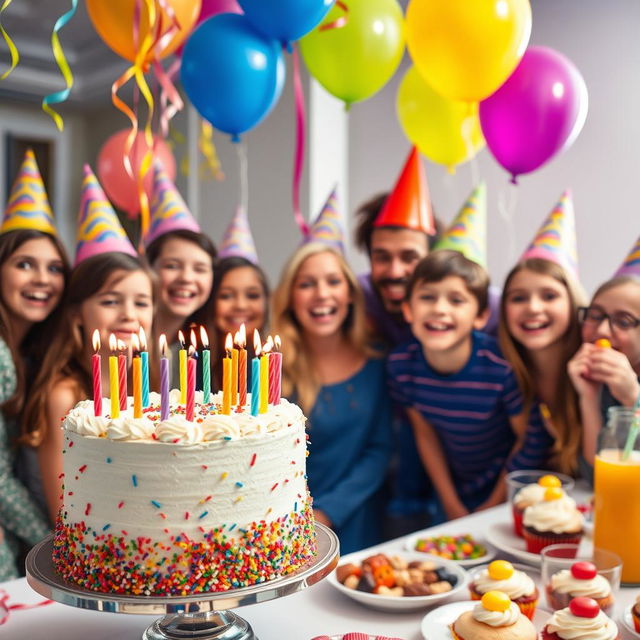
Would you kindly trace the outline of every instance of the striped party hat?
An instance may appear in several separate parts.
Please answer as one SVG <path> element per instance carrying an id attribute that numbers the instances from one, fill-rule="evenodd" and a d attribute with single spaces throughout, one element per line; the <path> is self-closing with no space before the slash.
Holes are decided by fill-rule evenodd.
<path id="1" fill-rule="evenodd" d="M 116 214 L 89 165 L 85 164 L 83 171 L 83 180 L 81 190 L 81 199 L 78 224 L 75 261 L 74 266 L 92 256 L 108 252 L 122 252 L 133 256 L 137 256 L 135 249 L 129 240 Z"/>
<path id="2" fill-rule="evenodd" d="M 486 246 L 487 224 L 487 200 L 486 185 L 483 181 L 472 192 L 454 219 L 451 225 L 444 233 L 434 246 L 434 249 L 447 249 L 459 251 L 467 258 L 486 268 L 487 255 Z"/>
<path id="3" fill-rule="evenodd" d="M 320 242 L 333 247 L 344 253 L 344 234 L 342 222 L 337 207 L 337 190 L 335 186 L 329 196 L 324 206 L 311 226 L 304 242 Z"/>
<path id="4" fill-rule="evenodd" d="M 577 245 L 574 210 L 571 191 L 566 189 L 558 202 L 538 231 L 533 241 L 521 257 L 521 261 L 530 258 L 543 258 L 556 263 L 568 270 L 577 279 L 578 271 Z"/>
<path id="5" fill-rule="evenodd" d="M 244 258 L 254 264 L 258 265 L 258 258 L 255 243 L 251 232 L 247 213 L 242 206 L 239 205 L 231 221 L 224 234 L 219 253 L 220 258 L 232 257 L 232 256 Z"/>
<path id="6" fill-rule="evenodd" d="M 179 230 L 188 230 L 198 233 L 202 231 L 173 183 L 160 163 L 156 162 L 154 166 L 154 179 L 150 211 L 150 226 L 143 243 L 148 247 L 155 239 L 169 232 Z"/>
<path id="7" fill-rule="evenodd" d="M 54 225 L 53 215 L 33 151 L 28 148 L 18 174 L 12 187 L 0 229 L 0 234 L 18 229 L 31 229 L 40 231 L 56 236 L 57 232 Z"/>
<path id="8" fill-rule="evenodd" d="M 621 276 L 633 276 L 640 277 L 640 236 L 636 241 L 630 252 L 628 254 L 620 267 L 615 273 L 614 277 Z"/>

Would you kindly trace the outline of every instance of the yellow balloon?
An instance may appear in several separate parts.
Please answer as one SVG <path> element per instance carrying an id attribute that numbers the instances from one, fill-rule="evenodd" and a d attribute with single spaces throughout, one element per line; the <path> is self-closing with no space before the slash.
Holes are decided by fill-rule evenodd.
<path id="1" fill-rule="evenodd" d="M 531 9 L 529 0 L 410 0 L 406 15 L 406 30 L 407 44 L 412 60 L 426 81 L 439 93 L 451 99 L 478 102 L 495 92 L 513 72 L 524 53 L 531 33 Z"/>
<path id="2" fill-rule="evenodd" d="M 424 80 L 413 65 L 405 74 L 399 86 L 396 103 L 397 114 L 404 133 L 411 142 L 416 145 L 421 153 L 434 162 L 445 166 L 452 170 L 455 166 L 472 158 L 485 144 L 479 120 L 477 103 L 453 101 L 438 95 Z"/>

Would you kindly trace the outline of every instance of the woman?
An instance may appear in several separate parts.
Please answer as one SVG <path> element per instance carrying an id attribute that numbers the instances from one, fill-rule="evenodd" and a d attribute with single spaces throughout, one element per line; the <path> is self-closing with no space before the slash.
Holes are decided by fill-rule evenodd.
<path id="1" fill-rule="evenodd" d="M 363 297 L 354 275 L 339 251 L 326 245 L 314 242 L 303 246 L 296 251 L 285 267 L 280 283 L 274 295 L 272 330 L 283 338 L 283 393 L 296 399 L 309 418 L 310 453 L 307 469 L 316 520 L 331 527 L 338 533 L 342 551 L 346 553 L 378 542 L 381 514 L 376 512 L 375 493 L 384 480 L 390 449 L 390 414 L 383 362 L 368 348 Z"/>

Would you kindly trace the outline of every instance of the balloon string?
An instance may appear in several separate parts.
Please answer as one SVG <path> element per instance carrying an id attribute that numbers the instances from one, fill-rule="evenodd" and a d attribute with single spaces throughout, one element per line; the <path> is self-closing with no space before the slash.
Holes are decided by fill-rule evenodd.
<path id="1" fill-rule="evenodd" d="M 340 0 L 335 1 L 335 6 L 344 11 L 344 15 L 343 15 L 332 21 L 328 23 L 322 24 L 319 28 L 318 26 L 318 31 L 324 31 L 339 28 L 346 26 L 348 22 L 348 18 L 349 8 L 345 1 Z"/>
<path id="2" fill-rule="evenodd" d="M 293 62 L 293 76 L 296 122 L 296 145 L 294 159 L 294 167 L 292 189 L 292 197 L 294 218 L 304 237 L 308 234 L 309 228 L 303 217 L 300 206 L 300 186 L 304 161 L 306 120 L 305 111 L 304 94 L 300 74 L 298 49 L 294 47 L 292 56 Z"/>
<path id="3" fill-rule="evenodd" d="M 7 44 L 11 55 L 11 64 L 9 69 L 0 76 L 0 80 L 4 80 L 14 70 L 18 63 L 20 58 L 18 50 L 13 41 L 4 28 L 0 20 L 0 32 Z M 11 4 L 12 0 L 5 0 L 5 1 L 0 9 L 0 17 L 7 7 Z"/>
<path id="4" fill-rule="evenodd" d="M 48 605 L 53 604 L 53 601 L 48 599 L 32 604 L 27 604 L 19 603 L 8 605 L 9 595 L 5 590 L 0 589 L 0 626 L 6 623 L 9 619 L 11 611 L 26 610 Z M 4 610 L 4 614 L 2 614 L 2 610 Z"/>
<path id="5" fill-rule="evenodd" d="M 244 141 L 240 141 L 235 145 L 237 152 L 239 165 L 240 187 L 240 206 L 246 213 L 248 210 L 248 167 L 246 145 Z"/>
<path id="6" fill-rule="evenodd" d="M 507 233 L 508 260 L 509 264 L 515 263 L 516 257 L 516 246 L 515 227 L 513 222 L 517 206 L 518 196 L 518 189 L 516 185 L 509 184 L 506 189 L 502 189 L 498 195 L 498 211 L 500 216 L 503 220 Z"/>

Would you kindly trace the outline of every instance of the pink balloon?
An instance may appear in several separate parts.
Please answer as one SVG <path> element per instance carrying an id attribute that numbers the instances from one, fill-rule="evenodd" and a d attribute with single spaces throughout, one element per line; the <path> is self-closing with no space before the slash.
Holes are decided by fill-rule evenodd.
<path id="1" fill-rule="evenodd" d="M 496 92 L 480 103 L 479 113 L 482 130 L 488 147 L 498 163 L 511 173 L 514 183 L 517 175 L 529 173 L 542 166 L 558 153 L 571 145 L 584 125 L 588 108 L 588 93 L 583 77 L 573 63 L 561 53 L 547 47 L 529 47 L 515 71 Z"/>
<path id="2" fill-rule="evenodd" d="M 140 207 L 136 181 L 129 176 L 125 169 L 124 160 L 125 142 L 131 130 L 126 129 L 113 134 L 104 144 L 98 155 L 97 168 L 98 178 L 108 197 L 114 205 L 123 210 L 133 219 L 138 214 Z M 176 172 L 176 165 L 174 157 L 168 145 L 158 136 L 154 136 L 152 153 L 154 160 L 160 160 L 164 168 L 171 180 L 175 180 Z M 131 164 L 135 175 L 139 172 L 145 153 L 148 148 L 143 133 L 138 132 L 130 154 Z M 145 191 L 150 200 L 153 183 L 153 167 L 148 172 L 143 181 Z"/>

